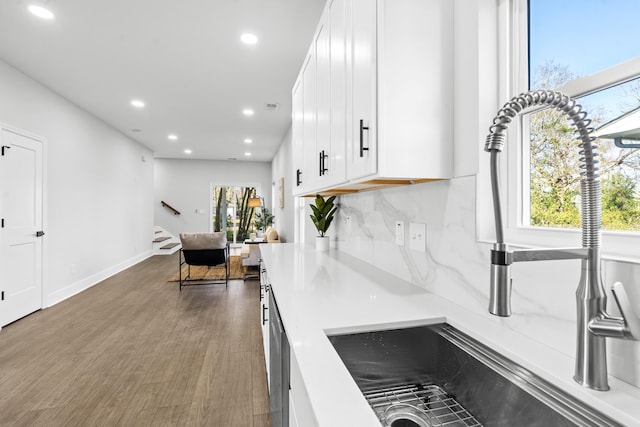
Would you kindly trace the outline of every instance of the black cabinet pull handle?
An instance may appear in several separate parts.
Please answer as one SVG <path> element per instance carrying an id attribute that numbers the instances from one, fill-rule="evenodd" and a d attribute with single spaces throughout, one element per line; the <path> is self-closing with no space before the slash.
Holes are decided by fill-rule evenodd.
<path id="1" fill-rule="evenodd" d="M 297 169 L 296 172 L 296 186 L 300 186 L 302 182 L 300 177 L 302 173 L 300 169 Z"/>
<path id="2" fill-rule="evenodd" d="M 323 160 L 323 156 L 322 152 L 319 152 L 319 176 L 322 176 L 323 174 L 323 164 L 322 166 Z"/>
<path id="3" fill-rule="evenodd" d="M 328 168 L 326 168 L 325 160 L 328 156 L 323 149 L 319 154 L 319 159 L 320 167 L 319 172 L 320 170 L 320 176 L 324 176 L 328 170 Z"/>
<path id="4" fill-rule="evenodd" d="M 360 121 L 360 129 L 359 133 L 360 139 L 360 157 L 364 157 L 364 151 L 368 151 L 369 149 L 368 147 L 364 147 L 364 140 L 363 131 L 365 130 L 369 130 L 368 126 L 365 127 L 362 118 Z"/>
<path id="5" fill-rule="evenodd" d="M 328 156 L 323 149 L 322 153 L 323 155 L 323 160 L 322 164 L 323 170 L 323 175 L 327 173 L 325 172 L 328 172 L 328 168 L 326 166 L 326 160 L 328 157 Z"/>
<path id="6" fill-rule="evenodd" d="M 267 321 L 266 316 L 266 310 L 268 309 L 263 303 L 262 308 L 262 325 L 265 325 L 266 321 Z"/>

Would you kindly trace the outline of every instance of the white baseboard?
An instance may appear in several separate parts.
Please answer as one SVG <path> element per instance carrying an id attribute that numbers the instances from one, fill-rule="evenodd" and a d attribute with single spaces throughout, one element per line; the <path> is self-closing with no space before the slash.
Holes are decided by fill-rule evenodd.
<path id="1" fill-rule="evenodd" d="M 151 249 L 113 266 L 99 272 L 45 296 L 44 301 L 43 308 L 48 308 L 69 298 L 89 288 L 114 275 L 152 256 L 153 254 Z"/>

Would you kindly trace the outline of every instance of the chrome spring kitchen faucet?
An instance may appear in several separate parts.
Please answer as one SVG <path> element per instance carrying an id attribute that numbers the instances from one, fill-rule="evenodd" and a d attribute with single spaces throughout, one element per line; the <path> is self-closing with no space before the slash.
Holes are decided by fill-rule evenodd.
<path id="1" fill-rule="evenodd" d="M 621 319 L 606 313 L 606 296 L 601 277 L 601 196 L 596 147 L 590 134 L 592 130 L 587 114 L 575 100 L 557 91 L 537 90 L 527 92 L 513 98 L 500 110 L 494 119 L 485 143 L 485 149 L 491 156 L 491 180 L 496 231 L 496 241 L 491 252 L 490 313 L 499 316 L 511 316 L 510 300 L 512 283 L 509 265 L 515 262 L 545 260 L 581 259 L 581 276 L 576 293 L 577 313 L 577 345 L 574 380 L 588 388 L 605 391 L 609 390 L 606 357 L 606 337 L 639 340 L 640 336 L 640 321 L 633 312 L 629 299 L 621 283 L 615 283 L 611 291 L 622 315 Z M 508 127 L 514 118 L 526 109 L 534 106 L 545 106 L 552 107 L 568 116 L 575 128 L 580 139 L 581 196 L 582 248 L 516 250 L 510 251 L 504 240 L 500 196 L 498 185 L 498 155 L 502 150 Z"/>

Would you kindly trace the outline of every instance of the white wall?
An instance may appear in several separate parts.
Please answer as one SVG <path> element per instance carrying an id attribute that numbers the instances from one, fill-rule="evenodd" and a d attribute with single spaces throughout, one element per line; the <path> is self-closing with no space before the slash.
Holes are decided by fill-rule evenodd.
<path id="1" fill-rule="evenodd" d="M 273 203 L 273 212 L 275 216 L 274 226 L 280 232 L 282 242 L 294 242 L 294 198 L 292 194 L 293 190 L 292 182 L 296 178 L 292 173 L 293 168 L 292 151 L 291 126 L 288 131 L 282 141 L 277 153 L 273 158 L 271 167 L 273 180 L 275 185 L 275 197 Z M 279 193 L 279 184 L 281 178 L 284 178 L 284 208 L 280 208 Z"/>
<path id="2" fill-rule="evenodd" d="M 50 306 L 145 258 L 151 253 L 153 206 L 153 157 L 151 151 L 110 127 L 105 123 L 0 60 L 0 122 L 46 138 L 46 190 L 45 221 L 44 305 Z"/>
<path id="3" fill-rule="evenodd" d="M 488 312 L 489 298 L 490 245 L 477 242 L 475 225 L 476 207 L 476 177 L 465 177 L 450 180 L 341 196 L 339 213 L 333 232 L 338 238 L 337 247 L 342 251 L 444 297 L 480 315 L 492 317 Z M 574 357 L 576 341 L 576 309 L 575 296 L 580 274 L 580 260 L 521 263 L 512 265 L 513 288 L 512 301 L 513 316 L 498 320 L 505 328 L 516 331 L 541 343 L 541 352 L 546 346 Z M 609 373 L 640 388 L 640 342 L 608 339 Z M 638 284 L 640 265 L 608 261 L 604 265 L 603 277 L 606 288 L 618 281 L 625 283 L 634 307 L 640 307 L 640 291 Z M 409 226 L 411 222 L 427 224 L 427 247 L 425 253 L 409 249 Z M 395 245 L 395 220 L 405 221 L 405 246 Z M 611 297 L 608 305 L 612 313 L 617 313 Z M 345 216 L 351 216 L 351 226 L 346 225 Z"/>
<path id="4" fill-rule="evenodd" d="M 211 185 L 242 186 L 254 186 L 258 188 L 258 194 L 264 197 L 265 206 L 271 206 L 271 164 L 264 162 L 245 162 L 200 160 L 162 159 L 155 159 L 154 191 L 154 224 L 164 228 L 175 236 L 182 232 L 209 232 L 212 215 L 210 210 L 211 198 Z M 166 208 L 162 208 L 160 204 L 163 200 L 179 211 L 181 215 L 175 215 Z M 196 213 L 197 209 L 204 213 Z"/>

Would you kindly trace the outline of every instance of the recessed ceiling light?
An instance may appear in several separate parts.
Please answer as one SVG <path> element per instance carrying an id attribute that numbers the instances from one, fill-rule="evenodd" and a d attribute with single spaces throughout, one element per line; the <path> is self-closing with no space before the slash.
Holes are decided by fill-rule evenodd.
<path id="1" fill-rule="evenodd" d="M 168 139 L 174 141 L 178 139 L 178 136 L 174 134 L 169 134 L 168 137 Z"/>
<path id="2" fill-rule="evenodd" d="M 33 14 L 43 19 L 50 20 L 54 19 L 55 15 L 48 9 L 42 6 L 38 5 L 28 5 L 28 10 Z"/>
<path id="3" fill-rule="evenodd" d="M 250 144 L 254 141 L 253 140 L 249 138 L 245 138 L 247 139 L 244 139 L 244 143 L 249 144 Z"/>
<path id="4" fill-rule="evenodd" d="M 255 115 L 254 114 L 254 110 L 247 108 L 243 110 L 243 114 L 249 116 Z"/>
<path id="5" fill-rule="evenodd" d="M 247 156 L 251 156 L 251 153 L 249 152 L 245 152 L 244 155 Z"/>
<path id="6" fill-rule="evenodd" d="M 185 149 L 184 152 L 186 154 L 191 154 L 192 152 L 192 150 L 190 149 Z"/>
<path id="7" fill-rule="evenodd" d="M 144 101 L 138 99 L 135 99 L 131 100 L 131 105 L 137 108 L 143 108 L 145 105 Z"/>
<path id="8" fill-rule="evenodd" d="M 250 33 L 246 33 L 241 35 L 241 41 L 246 44 L 251 45 L 253 45 L 257 43 L 258 39 L 256 35 Z"/>

